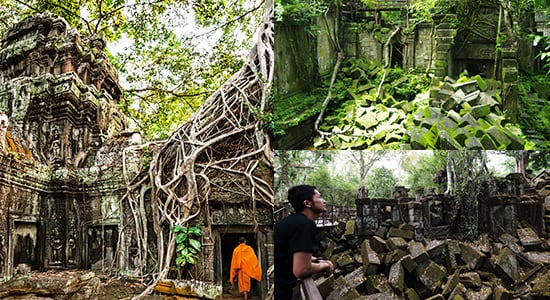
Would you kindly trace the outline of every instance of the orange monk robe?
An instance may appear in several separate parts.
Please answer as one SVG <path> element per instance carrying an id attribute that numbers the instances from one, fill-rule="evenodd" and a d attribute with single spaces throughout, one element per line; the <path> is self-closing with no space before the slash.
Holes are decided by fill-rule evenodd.
<path id="1" fill-rule="evenodd" d="M 250 278 L 254 278 L 255 280 L 260 281 L 262 277 L 262 270 L 260 266 L 256 255 L 251 247 L 245 244 L 240 244 L 234 249 L 231 263 L 230 280 L 232 285 L 236 274 L 238 274 L 238 282 L 239 292 L 250 292 Z"/>

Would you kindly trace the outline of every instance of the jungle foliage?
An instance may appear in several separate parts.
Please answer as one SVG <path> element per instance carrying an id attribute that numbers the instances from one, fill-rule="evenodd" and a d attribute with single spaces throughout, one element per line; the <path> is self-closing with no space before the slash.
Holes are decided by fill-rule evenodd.
<path id="1" fill-rule="evenodd" d="M 132 120 L 133 129 L 144 133 L 151 139 L 165 138 L 187 120 L 209 96 L 216 89 L 240 68 L 248 51 L 252 46 L 252 37 L 259 23 L 264 0 L 225 0 L 219 1 L 205 0 L 191 1 L 187 0 L 137 1 L 113 0 L 102 1 L 56 0 L 34 0 L 30 1 L 2 0 L 0 4 L 0 34 L 4 34 L 10 26 L 30 15 L 43 12 L 47 10 L 64 18 L 85 37 L 100 34 L 107 40 L 110 59 L 119 71 L 125 95 L 120 106 Z"/>

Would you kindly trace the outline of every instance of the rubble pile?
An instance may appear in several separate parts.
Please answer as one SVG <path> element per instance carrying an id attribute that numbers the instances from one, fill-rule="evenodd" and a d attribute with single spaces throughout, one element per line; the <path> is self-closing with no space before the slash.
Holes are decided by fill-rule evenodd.
<path id="1" fill-rule="evenodd" d="M 331 260 L 335 265 L 335 273 L 328 277 L 317 277 L 315 282 L 324 299 L 350 300 L 355 299 L 493 299 L 497 300 L 510 299 L 550 299 L 550 241 L 540 237 L 533 228 L 525 224 L 519 225 L 514 234 L 504 233 L 497 237 L 491 237 L 487 234 L 481 234 L 476 241 L 461 241 L 452 239 L 438 240 L 415 240 L 414 227 L 409 224 L 398 224 L 392 221 L 383 222 L 376 233 L 368 239 L 360 240 L 354 235 L 355 221 L 351 220 L 327 231 L 320 232 L 322 256 Z"/>

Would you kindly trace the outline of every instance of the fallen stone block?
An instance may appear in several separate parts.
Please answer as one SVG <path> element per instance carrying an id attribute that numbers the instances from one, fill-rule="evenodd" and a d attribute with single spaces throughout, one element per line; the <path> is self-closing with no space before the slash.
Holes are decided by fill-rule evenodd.
<path id="1" fill-rule="evenodd" d="M 367 293 L 369 294 L 382 293 L 392 294 L 393 292 L 388 280 L 384 274 L 374 274 L 376 275 L 368 276 L 366 281 L 365 281 Z"/>
<path id="2" fill-rule="evenodd" d="M 407 300 L 421 300 L 420 296 L 417 293 L 413 288 L 408 288 L 405 294 Z"/>
<path id="3" fill-rule="evenodd" d="M 533 299 L 550 299 L 550 271 L 546 271 L 546 272 L 537 277 L 537 278 L 533 283 L 533 287 L 530 292 L 528 296 L 529 296 Z"/>
<path id="4" fill-rule="evenodd" d="M 466 94 L 471 93 L 478 89 L 478 86 L 476 81 L 475 80 L 471 80 L 471 81 L 464 82 L 452 84 L 453 89 L 456 90 L 460 89 L 461 90 Z"/>
<path id="5" fill-rule="evenodd" d="M 448 297 L 447 299 L 464 299 L 465 294 L 467 290 L 462 283 L 459 282 L 455 287 Z"/>
<path id="6" fill-rule="evenodd" d="M 429 261 L 424 268 L 418 271 L 418 278 L 421 283 L 427 288 L 432 291 L 436 290 L 438 288 L 442 285 L 442 281 L 447 275 L 445 268 L 431 261 Z"/>
<path id="7" fill-rule="evenodd" d="M 466 264 L 469 268 L 471 270 L 476 270 L 480 268 L 483 263 L 484 258 L 485 260 L 485 255 L 477 249 L 470 245 L 466 243 L 460 243 L 460 255 L 462 259 Z"/>
<path id="8" fill-rule="evenodd" d="M 387 242 L 378 236 L 373 236 L 370 240 L 370 245 L 372 249 L 378 253 L 382 253 L 386 251 L 388 249 L 386 243 Z"/>
<path id="9" fill-rule="evenodd" d="M 442 290 L 442 294 L 445 295 L 447 295 L 451 293 L 460 282 L 459 274 L 460 276 L 459 270 L 456 270 L 451 276 L 447 277 L 447 280 L 443 286 Z"/>
<path id="10" fill-rule="evenodd" d="M 546 251 L 547 252 L 524 252 L 523 255 L 530 261 L 535 264 L 539 264 L 550 265 L 550 252 Z"/>
<path id="11" fill-rule="evenodd" d="M 334 288 L 334 276 L 324 277 L 325 276 L 321 276 L 315 280 L 315 284 L 317 287 L 322 297 L 325 298 L 331 293 Z M 362 271 L 360 268 L 361 273 L 362 275 Z"/>
<path id="12" fill-rule="evenodd" d="M 496 262 L 497 267 L 501 270 L 503 274 L 507 276 L 508 279 L 512 282 L 516 282 L 520 278 L 518 262 L 517 261 L 516 254 L 509 249 L 508 247 L 504 247 L 500 252 L 497 257 Z"/>
<path id="13" fill-rule="evenodd" d="M 387 248 L 391 251 L 398 249 L 402 249 L 403 250 L 407 248 L 408 246 L 407 242 L 402 238 L 400 237 L 391 237 L 387 239 L 386 244 Z"/>
<path id="14" fill-rule="evenodd" d="M 361 254 L 363 262 L 363 272 L 367 275 L 371 275 L 375 274 L 378 270 L 381 264 L 380 259 L 377 253 L 371 248 L 368 240 L 365 240 L 361 245 Z"/>
<path id="15" fill-rule="evenodd" d="M 403 257 L 408 254 L 405 250 L 399 249 L 395 249 L 397 250 L 394 250 L 385 254 L 384 256 L 383 263 L 386 265 L 390 265 L 398 261 Z"/>
<path id="16" fill-rule="evenodd" d="M 492 293 L 493 293 L 491 287 L 484 285 L 477 290 L 469 289 L 465 292 L 466 299 L 484 300 L 488 300 L 491 299 Z"/>
<path id="17" fill-rule="evenodd" d="M 498 286 L 494 288 L 493 293 L 494 297 L 492 298 L 495 300 L 512 300 L 513 298 L 513 293 L 502 286 L 500 285 L 498 285 Z"/>
<path id="18" fill-rule="evenodd" d="M 414 241 L 410 241 L 409 244 L 409 250 L 411 258 L 419 265 L 425 263 L 429 258 L 428 254 L 425 249 L 423 243 Z"/>
<path id="19" fill-rule="evenodd" d="M 435 295 L 430 297 L 425 300 L 445 300 L 445 299 L 441 294 L 437 294 Z"/>
<path id="20" fill-rule="evenodd" d="M 414 231 L 410 230 L 405 230 L 393 227 L 389 228 L 388 237 L 400 237 L 406 240 L 412 240 L 414 237 Z"/>
<path id="21" fill-rule="evenodd" d="M 461 283 L 467 288 L 477 288 L 481 287 L 482 283 L 480 276 L 477 272 L 469 272 L 461 274 L 460 274 L 459 278 Z"/>
<path id="22" fill-rule="evenodd" d="M 392 287 L 400 292 L 402 292 L 406 289 L 405 282 L 405 274 L 404 269 L 401 263 L 399 262 L 395 262 L 390 268 L 388 279 L 389 282 Z"/>
<path id="23" fill-rule="evenodd" d="M 334 284 L 334 290 L 328 295 L 326 299 L 329 300 L 345 300 L 343 299 L 349 300 L 360 299 L 361 296 L 357 290 L 349 285 L 347 281 L 342 277 L 338 277 L 340 278 L 337 278 Z"/>
<path id="24" fill-rule="evenodd" d="M 406 255 L 400 259 L 401 263 L 406 271 L 410 273 L 411 273 L 415 270 L 418 265 L 411 257 L 410 255 Z"/>
<path id="25" fill-rule="evenodd" d="M 516 232 L 520 241 L 521 245 L 528 251 L 533 250 L 539 250 L 541 247 L 541 239 L 533 229 L 529 227 L 525 227 L 527 228 L 520 228 L 516 229 Z"/>
<path id="26" fill-rule="evenodd" d="M 430 240 L 425 247 L 428 254 L 431 259 L 433 259 L 443 254 L 447 247 L 445 242 L 440 240 Z"/>

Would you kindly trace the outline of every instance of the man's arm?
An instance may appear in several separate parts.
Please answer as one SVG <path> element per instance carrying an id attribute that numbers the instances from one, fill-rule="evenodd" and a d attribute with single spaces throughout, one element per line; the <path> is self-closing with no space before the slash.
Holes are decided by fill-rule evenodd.
<path id="1" fill-rule="evenodd" d="M 306 252 L 295 252 L 293 255 L 293 271 L 294 275 L 298 278 L 303 278 L 325 271 L 332 273 L 333 269 L 332 262 L 323 260 L 318 263 L 312 263 L 312 253 Z"/>

